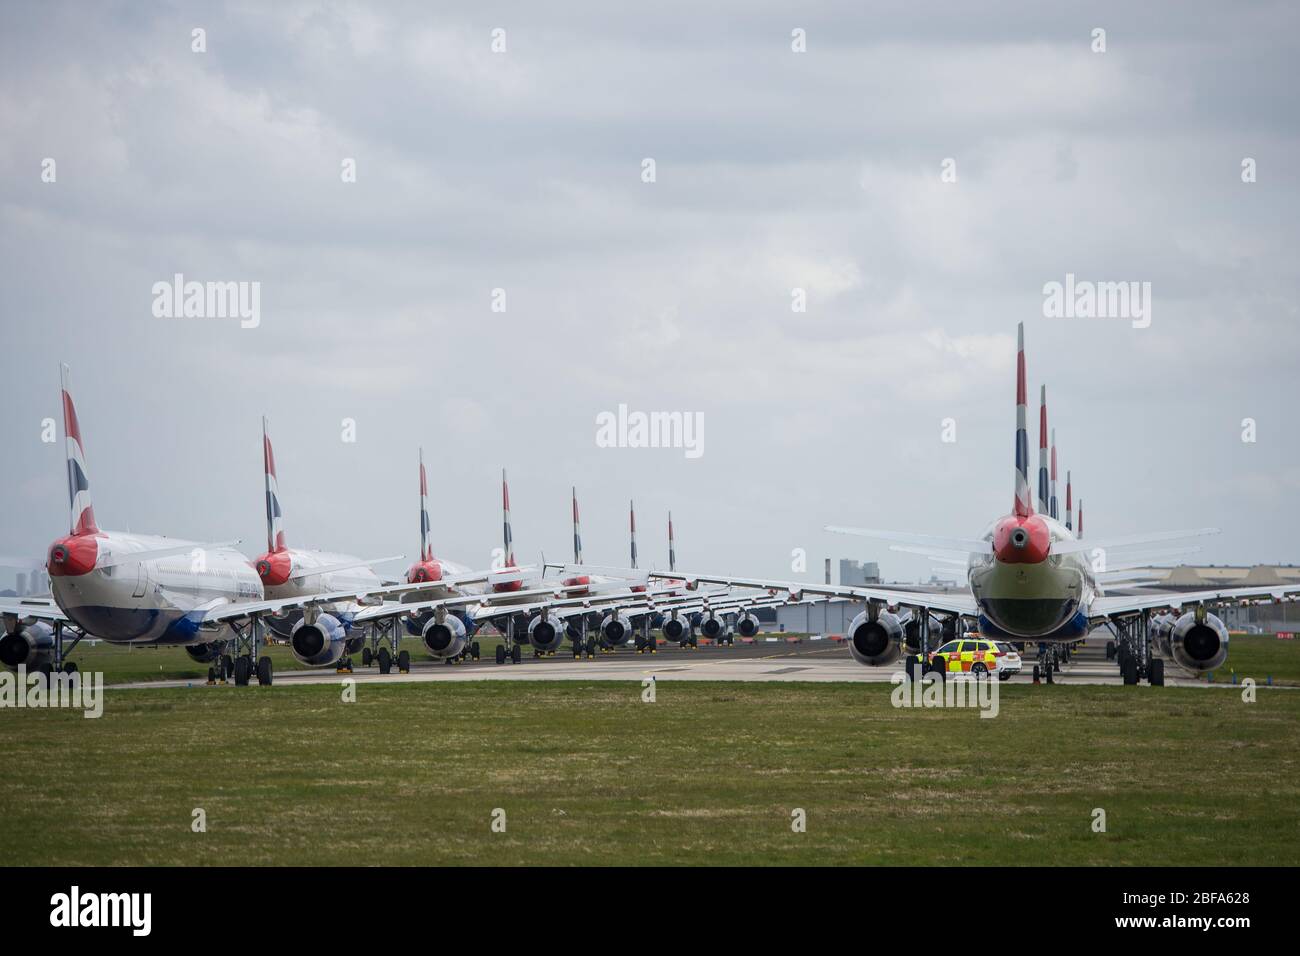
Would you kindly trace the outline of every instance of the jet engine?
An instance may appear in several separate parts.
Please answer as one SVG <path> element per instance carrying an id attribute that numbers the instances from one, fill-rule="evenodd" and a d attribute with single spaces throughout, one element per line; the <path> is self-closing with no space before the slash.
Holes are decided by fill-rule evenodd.
<path id="1" fill-rule="evenodd" d="M 599 627 L 602 644 L 607 647 L 611 648 L 624 645 L 632 634 L 633 628 L 630 619 L 620 612 L 615 611 L 606 615 L 602 620 Z"/>
<path id="2" fill-rule="evenodd" d="M 1155 617 L 1149 624 L 1149 631 L 1155 652 L 1163 658 L 1173 658 L 1170 642 L 1170 636 L 1177 619 L 1171 614 L 1165 613 Z"/>
<path id="3" fill-rule="evenodd" d="M 739 615 L 734 625 L 734 630 L 743 637 L 748 638 L 753 637 L 759 632 L 759 622 L 756 616 L 750 612 L 746 611 Z"/>
<path id="4" fill-rule="evenodd" d="M 1180 667 L 1197 674 L 1220 668 L 1228 657 L 1229 637 L 1227 628 L 1217 616 L 1205 612 L 1189 611 L 1177 619 L 1169 633 L 1168 642 L 1172 658 Z"/>
<path id="5" fill-rule="evenodd" d="M 298 661 L 309 666 L 325 666 L 335 663 L 343 656 L 347 642 L 346 631 L 339 620 L 328 613 L 319 613 L 310 624 L 305 617 L 294 626 L 290 639 L 291 650 Z"/>
<path id="6" fill-rule="evenodd" d="M 532 617 L 528 624 L 527 633 L 529 642 L 537 651 L 550 652 L 559 648 L 566 630 L 562 619 L 550 615 L 544 616 L 539 614 Z"/>
<path id="7" fill-rule="evenodd" d="M 226 642 L 215 642 L 186 645 L 185 650 L 192 660 L 200 664 L 207 664 L 215 662 L 226 652 L 227 646 Z"/>
<path id="8" fill-rule="evenodd" d="M 895 614 L 881 610 L 872 621 L 869 612 L 860 612 L 853 620 L 848 628 L 850 652 L 858 663 L 873 666 L 886 665 L 896 660 L 899 655 L 904 635 L 902 623 Z"/>
<path id="9" fill-rule="evenodd" d="M 697 627 L 701 635 L 707 638 L 716 640 L 726 633 L 726 629 L 725 622 L 720 618 L 715 616 L 713 612 L 707 612 L 699 621 Z"/>
<path id="10" fill-rule="evenodd" d="M 53 662 L 54 645 L 53 628 L 44 622 L 36 622 L 25 626 L 19 626 L 11 633 L 7 633 L 0 637 L 0 662 L 13 669 L 24 665 L 29 671 Z"/>
<path id="11" fill-rule="evenodd" d="M 421 635 L 422 642 L 430 655 L 438 659 L 452 658 L 462 653 L 467 641 L 467 630 L 463 622 L 458 617 L 447 613 L 440 621 L 437 616 L 432 616 L 424 626 Z"/>
<path id="12" fill-rule="evenodd" d="M 681 643 L 689 638 L 691 629 L 689 624 L 686 620 L 679 618 L 668 618 L 663 620 L 660 628 L 665 640 Z"/>

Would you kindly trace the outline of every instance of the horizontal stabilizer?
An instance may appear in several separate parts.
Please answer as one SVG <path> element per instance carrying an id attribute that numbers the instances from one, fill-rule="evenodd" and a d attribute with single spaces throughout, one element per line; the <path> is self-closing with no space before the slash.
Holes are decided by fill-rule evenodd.
<path id="1" fill-rule="evenodd" d="M 969 554 L 992 554 L 992 547 L 989 541 L 981 539 L 953 538 L 939 536 L 837 526 L 826 526 L 825 530 L 835 533 L 858 536 L 927 548 L 959 552 Z"/>

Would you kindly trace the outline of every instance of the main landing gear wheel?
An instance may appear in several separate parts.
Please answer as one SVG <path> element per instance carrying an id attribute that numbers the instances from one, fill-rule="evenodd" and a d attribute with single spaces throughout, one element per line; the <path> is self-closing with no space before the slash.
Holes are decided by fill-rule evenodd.
<path id="1" fill-rule="evenodd" d="M 398 655 L 397 662 L 398 668 L 400 673 L 409 673 L 410 669 L 410 655 L 408 650 L 401 650 Z"/>
<path id="2" fill-rule="evenodd" d="M 1127 656 L 1121 665 L 1121 672 L 1124 685 L 1136 685 L 1138 681 L 1137 665 L 1135 660 L 1131 656 Z"/>
<path id="3" fill-rule="evenodd" d="M 516 644 L 512 647 L 511 654 L 511 659 L 514 664 L 518 664 L 521 663 L 522 655 L 520 645 Z"/>
<path id="4" fill-rule="evenodd" d="M 499 666 L 504 663 L 506 658 L 504 646 L 498 645 L 496 648 L 496 662 Z"/>
<path id="5" fill-rule="evenodd" d="M 374 659 L 370 647 L 363 647 L 361 657 L 363 667 L 369 667 L 372 663 Z"/>
<path id="6" fill-rule="evenodd" d="M 476 662 L 480 660 L 481 656 L 480 646 L 479 642 L 476 641 L 471 644 L 471 653 L 472 659 Z"/>
<path id="7" fill-rule="evenodd" d="M 1106 643 L 1105 648 L 1105 656 L 1106 660 L 1113 660 L 1116 655 L 1116 642 L 1112 640 Z"/>
<path id="8" fill-rule="evenodd" d="M 207 685 L 216 685 L 216 668 L 212 667 L 208 667 Z"/>
<path id="9" fill-rule="evenodd" d="M 273 677 L 272 670 L 272 662 L 269 656 L 262 656 L 257 663 L 256 671 L 258 682 L 260 686 L 271 686 Z"/>
<path id="10" fill-rule="evenodd" d="M 597 643 L 595 637 L 589 637 L 586 642 L 585 649 L 586 658 L 590 659 L 594 658 L 597 652 Z"/>
<path id="11" fill-rule="evenodd" d="M 249 657 L 245 655 L 242 655 L 234 661 L 233 672 L 234 682 L 236 686 L 248 686 L 250 676 L 252 669 L 252 663 Z"/>
<path id="12" fill-rule="evenodd" d="M 1152 686 L 1164 686 L 1164 660 L 1157 658 L 1151 661 L 1149 666 L 1148 673 L 1149 684 Z"/>
<path id="13" fill-rule="evenodd" d="M 390 673 L 392 662 L 392 657 L 387 647 L 379 649 L 377 657 L 378 668 L 381 675 L 386 675 Z"/>

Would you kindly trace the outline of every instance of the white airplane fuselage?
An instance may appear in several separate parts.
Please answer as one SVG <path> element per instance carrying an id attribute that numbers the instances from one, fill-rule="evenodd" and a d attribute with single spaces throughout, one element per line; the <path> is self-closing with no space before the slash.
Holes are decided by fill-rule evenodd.
<path id="1" fill-rule="evenodd" d="M 93 534 L 70 535 L 52 544 L 48 563 L 53 599 L 72 622 L 91 636 L 118 643 L 193 644 L 227 639 L 232 635 L 228 626 L 200 624 L 205 611 L 223 605 L 264 599 L 262 584 L 246 556 L 230 547 L 209 548 L 200 543 L 156 536 L 100 531 Z M 184 547 L 181 553 L 104 566 L 108 560 L 120 560 L 124 554 Z"/>

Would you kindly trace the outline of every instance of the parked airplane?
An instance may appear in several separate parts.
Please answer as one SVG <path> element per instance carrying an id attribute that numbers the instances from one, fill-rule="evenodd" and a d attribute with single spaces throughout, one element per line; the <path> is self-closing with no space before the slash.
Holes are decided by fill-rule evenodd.
<path id="1" fill-rule="evenodd" d="M 267 535 L 267 550 L 255 559 L 254 566 L 268 599 L 297 598 L 336 592 L 376 591 L 385 585 L 371 566 L 401 559 L 401 555 L 372 559 L 364 559 L 341 553 L 291 548 L 286 543 L 274 453 L 265 418 L 263 418 L 263 454 Z M 312 613 L 296 610 L 270 618 L 269 623 L 273 631 L 288 639 L 293 654 L 300 663 L 310 666 L 336 665 L 342 671 L 352 671 L 351 655 L 362 650 L 365 634 L 353 632 L 353 617 L 362 606 L 354 602 L 332 602 L 315 605 Z M 409 668 L 409 659 L 402 659 L 398 665 L 404 670 Z"/>
<path id="2" fill-rule="evenodd" d="M 793 597 L 816 594 L 863 600 L 867 607 L 849 626 L 849 646 L 854 659 L 866 665 L 882 665 L 897 660 L 904 642 L 903 624 L 889 605 L 919 611 L 925 648 L 931 615 L 975 618 L 982 634 L 996 638 L 1038 642 L 1044 647 L 1077 641 L 1091 629 L 1109 622 L 1131 650 L 1124 674 L 1126 684 L 1145 676 L 1154 684 L 1163 684 L 1165 655 L 1186 670 L 1198 674 L 1221 666 L 1228 653 L 1228 630 L 1209 606 L 1251 599 L 1281 600 L 1300 592 L 1300 584 L 1108 596 L 1098 581 L 1089 556 L 1121 552 L 1128 548 L 1218 533 L 1210 528 L 1082 541 L 1082 501 L 1075 530 L 1050 516 L 1050 478 L 1045 393 L 1040 419 L 1039 511 L 1035 511 L 1028 475 L 1027 401 L 1023 323 L 1018 330 L 1016 393 L 1015 485 L 1012 512 L 994 521 L 979 538 L 948 537 L 830 526 L 827 530 L 905 544 L 937 556 L 959 554 L 966 558 L 968 591 L 952 593 L 912 592 L 884 587 L 838 587 L 721 575 L 672 572 L 672 576 L 692 582 L 783 590 Z M 1148 611 L 1159 608 L 1188 609 L 1172 623 L 1153 649 L 1148 630 Z"/>

